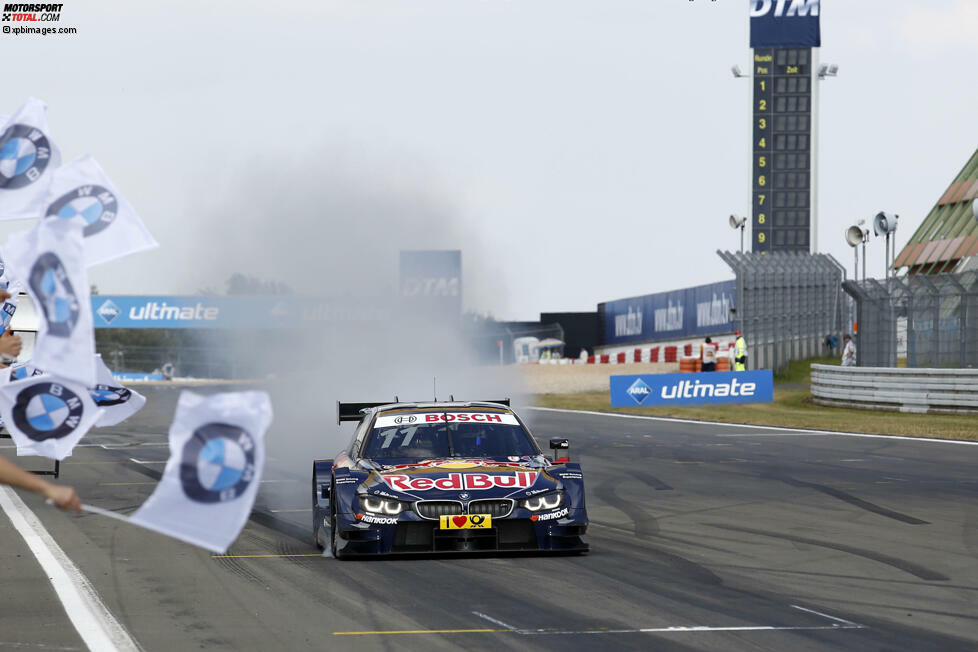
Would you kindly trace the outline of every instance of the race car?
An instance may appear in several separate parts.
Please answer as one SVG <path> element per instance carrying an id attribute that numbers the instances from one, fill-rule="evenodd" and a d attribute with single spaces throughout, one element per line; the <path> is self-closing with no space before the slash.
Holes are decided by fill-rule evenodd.
<path id="1" fill-rule="evenodd" d="M 570 448 L 567 439 L 550 439 L 554 457 L 545 456 L 521 419 L 512 411 L 508 399 L 487 402 L 375 403 L 337 403 L 338 423 L 357 421 L 352 440 L 334 459 L 314 460 L 312 482 L 313 534 L 319 548 L 329 547 L 335 558 L 392 554 L 521 551 L 587 552 L 589 546 L 582 539 L 588 525 L 581 466 L 556 453 Z"/>

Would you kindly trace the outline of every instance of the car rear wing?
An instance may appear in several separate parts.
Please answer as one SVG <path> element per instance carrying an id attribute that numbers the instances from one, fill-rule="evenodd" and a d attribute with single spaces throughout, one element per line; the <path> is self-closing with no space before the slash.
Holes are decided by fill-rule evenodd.
<path id="1" fill-rule="evenodd" d="M 365 411 L 374 408 L 386 405 L 390 405 L 398 401 L 366 402 L 345 402 L 337 401 L 337 424 L 339 425 L 346 421 L 359 421 L 363 419 Z M 486 401 L 475 401 L 472 403 L 492 403 L 499 404 L 510 407 L 510 398 L 503 399 Z"/>
<path id="2" fill-rule="evenodd" d="M 337 423 L 339 426 L 342 422 L 349 421 L 359 421 L 363 419 L 365 410 L 381 406 L 391 404 L 391 401 L 373 402 L 343 402 L 337 401 Z"/>

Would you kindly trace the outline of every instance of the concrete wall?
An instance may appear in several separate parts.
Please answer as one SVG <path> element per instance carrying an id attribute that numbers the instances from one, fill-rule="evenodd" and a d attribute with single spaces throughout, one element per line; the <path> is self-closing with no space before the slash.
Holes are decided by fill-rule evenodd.
<path id="1" fill-rule="evenodd" d="M 820 405 L 921 413 L 978 413 L 978 369 L 911 369 L 876 367 L 847 367 L 812 364 L 811 389 L 814 402 Z"/>

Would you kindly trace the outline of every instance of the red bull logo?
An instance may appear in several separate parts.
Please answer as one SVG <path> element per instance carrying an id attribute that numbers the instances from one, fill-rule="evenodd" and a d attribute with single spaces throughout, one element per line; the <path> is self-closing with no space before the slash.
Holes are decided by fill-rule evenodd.
<path id="1" fill-rule="evenodd" d="M 525 489 L 534 485 L 539 473 L 523 471 L 509 474 L 469 473 L 449 473 L 445 478 L 415 477 L 404 474 L 394 474 L 382 476 L 386 484 L 393 489 L 406 492 L 423 491 L 434 489 L 446 491 L 479 490 L 486 490 L 496 488 Z"/>

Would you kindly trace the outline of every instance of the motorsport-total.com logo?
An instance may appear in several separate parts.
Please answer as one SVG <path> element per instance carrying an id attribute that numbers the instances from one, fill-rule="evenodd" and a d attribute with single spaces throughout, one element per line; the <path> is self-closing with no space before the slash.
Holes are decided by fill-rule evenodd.
<path id="1" fill-rule="evenodd" d="M 198 428 L 183 447 L 180 470 L 180 479 L 184 493 L 192 500 L 203 503 L 216 503 L 234 500 L 246 492 L 255 476 L 255 444 L 250 434 L 240 427 L 222 423 L 209 423 Z"/>
<path id="2" fill-rule="evenodd" d="M 64 5 L 63 3 L 56 4 L 16 3 L 5 3 L 3 8 L 2 19 L 3 22 L 58 22 L 60 19 L 60 13 Z"/>

